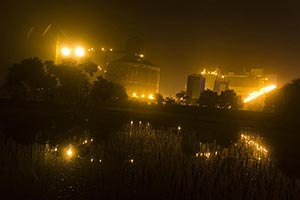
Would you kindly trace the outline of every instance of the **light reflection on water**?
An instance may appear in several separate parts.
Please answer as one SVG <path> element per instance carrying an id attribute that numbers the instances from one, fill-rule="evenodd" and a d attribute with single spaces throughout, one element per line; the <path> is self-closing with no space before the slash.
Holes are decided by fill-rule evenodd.
<path id="1" fill-rule="evenodd" d="M 190 137 L 188 132 L 179 123 L 177 127 L 171 127 L 163 129 L 157 129 L 151 126 L 149 121 L 144 122 L 140 120 L 136 121 L 131 120 L 123 126 L 117 139 L 122 140 L 118 147 L 122 149 L 124 144 L 124 154 L 127 150 L 128 154 L 122 157 L 125 161 L 131 164 L 134 164 L 134 157 L 138 159 L 138 155 L 133 154 L 139 150 L 132 149 L 129 153 L 126 148 L 139 148 L 145 150 L 147 145 L 155 145 L 162 146 L 159 140 L 166 140 L 171 138 L 172 145 L 180 145 L 184 152 L 185 148 L 183 142 L 187 136 L 189 142 L 188 146 L 192 146 L 192 152 L 188 151 L 186 152 L 192 157 L 209 160 L 214 159 L 224 159 L 230 157 L 260 161 L 267 161 L 270 159 L 269 152 L 264 142 L 262 137 L 250 131 L 241 130 L 239 133 L 239 139 L 227 146 L 219 145 L 215 139 L 213 142 L 202 142 L 194 137 Z M 46 156 L 53 160 L 53 157 L 69 161 L 73 160 L 88 161 L 92 163 L 97 159 L 101 164 L 105 156 L 104 151 L 107 141 L 103 141 L 95 139 L 94 138 L 89 130 L 85 130 L 82 135 L 76 135 L 58 144 L 52 145 L 46 144 Z M 133 143 L 139 143 L 144 146 L 139 146 Z M 160 137 L 163 133 L 168 137 Z M 153 140 L 158 140 L 154 142 Z"/>

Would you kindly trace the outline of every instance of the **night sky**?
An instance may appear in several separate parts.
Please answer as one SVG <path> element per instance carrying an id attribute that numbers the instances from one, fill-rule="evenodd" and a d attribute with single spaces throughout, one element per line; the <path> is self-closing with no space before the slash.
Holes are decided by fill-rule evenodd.
<path id="1" fill-rule="evenodd" d="M 160 92 L 164 95 L 174 94 L 185 87 L 187 74 L 199 72 L 203 66 L 216 67 L 220 64 L 224 71 L 241 71 L 245 68 L 256 67 L 262 67 L 268 72 L 278 74 L 281 83 L 285 82 L 300 75 L 300 3 L 285 2 L 279 3 L 256 1 L 245 1 L 241 3 L 233 1 L 184 1 L 180 2 L 174 1 L 126 1 L 77 0 L 25 1 L 20 2 L 14 0 L 8 1 L 3 0 L 1 4 L 0 16 L 1 30 L 0 80 L 4 78 L 7 67 L 13 62 L 17 62 L 26 57 L 37 56 L 43 59 L 53 59 L 56 37 L 56 30 L 51 30 L 45 37 L 41 36 L 43 31 L 50 23 L 59 26 L 72 40 L 98 49 L 103 46 L 116 49 L 124 49 L 126 40 L 137 35 L 145 41 L 145 58 L 161 68 L 161 75 Z M 32 26 L 34 28 L 29 38 L 25 37 Z"/>

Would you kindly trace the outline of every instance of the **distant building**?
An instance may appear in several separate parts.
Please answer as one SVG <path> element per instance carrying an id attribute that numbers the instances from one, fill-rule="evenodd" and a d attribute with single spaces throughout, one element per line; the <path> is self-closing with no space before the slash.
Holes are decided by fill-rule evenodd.
<path id="1" fill-rule="evenodd" d="M 259 79 L 257 79 L 253 78 L 248 75 L 240 74 L 229 73 L 229 74 L 223 76 L 229 81 L 229 87 L 227 87 L 231 90 L 234 90 L 238 96 L 245 97 L 251 92 L 255 91 L 258 87 L 259 89 Z"/>
<path id="2" fill-rule="evenodd" d="M 205 79 L 205 90 L 210 90 L 218 93 L 219 94 L 223 91 L 228 90 L 229 88 L 229 82 L 224 76 L 221 72 L 217 72 L 221 69 L 220 68 L 219 66 L 218 70 L 214 71 L 206 71 L 206 69 L 204 69 L 201 73 L 201 74 Z"/>
<path id="3" fill-rule="evenodd" d="M 218 75 L 216 71 L 206 71 L 206 69 L 204 69 L 201 73 L 201 74 L 205 79 L 205 90 L 209 89 L 210 90 L 214 91 L 215 84 L 216 78 L 217 80 L 217 75 Z"/>
<path id="4" fill-rule="evenodd" d="M 252 68 L 240 74 L 235 74 L 234 72 L 230 72 L 227 74 L 223 74 L 218 70 L 212 71 L 208 71 L 204 68 L 201 74 L 205 79 L 205 88 L 217 92 L 219 95 L 222 91 L 230 89 L 235 91 L 237 95 L 243 98 L 247 97 L 250 93 L 257 90 L 262 87 L 272 84 L 277 84 L 277 76 L 274 74 L 264 75 L 264 68 Z"/>
<path id="5" fill-rule="evenodd" d="M 200 96 L 200 93 L 204 91 L 205 89 L 205 83 L 206 81 L 204 77 L 200 74 L 191 74 L 193 75 L 189 75 L 187 81 L 187 100 L 189 105 L 197 105 L 197 102 Z"/>
<path id="6" fill-rule="evenodd" d="M 225 91 L 229 89 L 229 80 L 224 78 L 225 77 L 220 77 L 222 78 L 219 78 L 215 81 L 214 92 L 217 92 L 217 94 L 221 94 L 222 91 Z"/>
<path id="7" fill-rule="evenodd" d="M 153 100 L 156 94 L 159 90 L 160 72 L 160 68 L 156 66 L 150 62 L 139 56 L 135 55 L 127 55 L 119 59 L 110 63 L 107 70 L 105 77 L 109 80 L 113 82 L 117 83 L 121 85 L 126 89 L 128 96 L 134 98 L 142 100 Z"/>

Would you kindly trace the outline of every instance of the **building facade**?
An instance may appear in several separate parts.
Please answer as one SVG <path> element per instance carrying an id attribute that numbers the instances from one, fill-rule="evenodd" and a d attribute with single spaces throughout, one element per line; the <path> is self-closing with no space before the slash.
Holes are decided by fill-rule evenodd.
<path id="1" fill-rule="evenodd" d="M 159 92 L 160 68 L 154 65 L 150 62 L 136 55 L 127 55 L 119 59 L 110 63 L 108 67 L 107 72 L 105 76 L 108 80 L 121 85 L 126 89 L 128 96 L 134 98 L 142 100 L 154 100 L 155 94 Z"/>
<path id="2" fill-rule="evenodd" d="M 205 89 L 205 83 L 206 81 L 204 77 L 200 74 L 191 74 L 193 75 L 189 75 L 187 79 L 187 101 L 189 105 L 197 105 L 199 97 L 200 97 L 200 93 L 204 91 Z"/>

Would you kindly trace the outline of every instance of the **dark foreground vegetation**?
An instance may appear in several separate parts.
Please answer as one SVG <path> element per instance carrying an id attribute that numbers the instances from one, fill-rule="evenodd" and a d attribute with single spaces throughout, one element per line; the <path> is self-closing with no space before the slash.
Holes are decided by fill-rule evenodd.
<path id="1" fill-rule="evenodd" d="M 300 199 L 299 183 L 295 180 L 286 176 L 280 172 L 265 149 L 254 148 L 250 144 L 251 140 L 263 146 L 261 138 L 247 136 L 249 140 L 242 139 L 247 135 L 247 132 L 235 143 L 226 148 L 219 146 L 214 142 L 205 144 L 195 142 L 191 145 L 190 141 L 195 141 L 191 135 L 189 139 L 182 137 L 181 129 L 155 130 L 148 124 L 143 125 L 130 123 L 120 131 L 114 133 L 104 140 L 96 141 L 88 135 L 83 135 L 79 137 L 74 137 L 57 145 L 45 144 L 20 145 L 11 140 L 2 138 L 0 142 L 0 166 L 1 196 L 6 196 L 10 199 L 16 198 L 23 199 L 141 199 L 272 199 Z M 72 157 L 67 155 L 67 148 L 73 148 Z"/>

